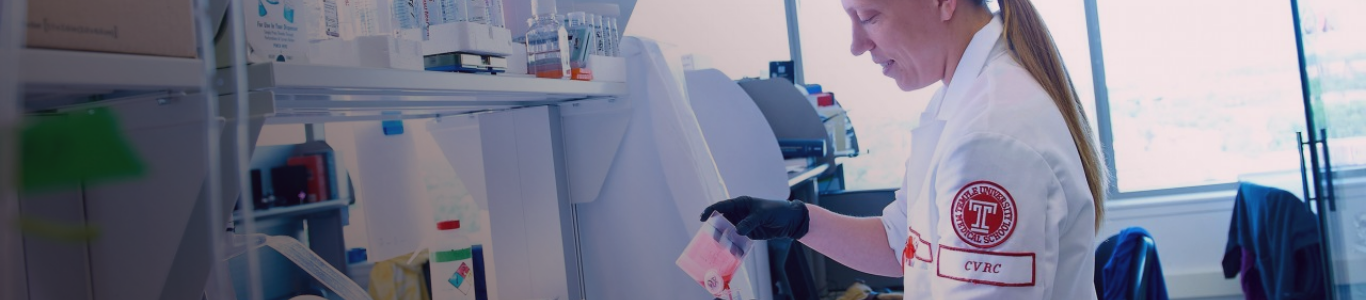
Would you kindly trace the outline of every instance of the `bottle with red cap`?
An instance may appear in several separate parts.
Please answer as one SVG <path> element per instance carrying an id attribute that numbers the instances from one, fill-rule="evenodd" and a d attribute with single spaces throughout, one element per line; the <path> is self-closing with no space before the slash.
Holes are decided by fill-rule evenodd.
<path id="1" fill-rule="evenodd" d="M 433 246 L 430 250 L 431 288 L 433 300 L 475 300 L 474 278 L 474 267 L 472 257 L 472 245 L 461 229 L 460 220 L 450 220 L 437 223 L 437 235 Z"/>

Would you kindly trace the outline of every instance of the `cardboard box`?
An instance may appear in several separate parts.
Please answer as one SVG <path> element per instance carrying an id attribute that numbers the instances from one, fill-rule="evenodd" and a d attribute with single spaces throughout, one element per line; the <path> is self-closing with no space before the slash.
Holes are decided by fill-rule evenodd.
<path id="1" fill-rule="evenodd" d="M 197 57 L 193 18 L 192 1 L 180 0 L 39 0 L 28 2 L 26 43 L 29 47 L 151 55 L 192 58 Z"/>

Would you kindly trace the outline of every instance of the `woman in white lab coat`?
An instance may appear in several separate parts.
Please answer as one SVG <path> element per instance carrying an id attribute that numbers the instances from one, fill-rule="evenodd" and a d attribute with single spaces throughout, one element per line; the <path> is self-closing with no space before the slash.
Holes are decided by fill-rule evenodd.
<path id="1" fill-rule="evenodd" d="M 919 89 L 941 80 L 944 84 L 919 119 L 920 124 L 912 133 L 912 148 L 902 188 L 880 217 L 847 217 L 801 202 L 740 197 L 719 202 L 708 208 L 702 218 L 717 210 L 727 215 L 741 233 L 756 239 L 792 238 L 852 268 L 874 274 L 903 278 L 908 299 L 1095 299 L 1093 248 L 1108 177 L 1078 100 L 1051 37 L 1030 0 L 997 0 L 1001 11 L 994 15 L 982 0 L 842 0 L 853 25 L 852 54 L 868 54 L 903 91 Z"/>

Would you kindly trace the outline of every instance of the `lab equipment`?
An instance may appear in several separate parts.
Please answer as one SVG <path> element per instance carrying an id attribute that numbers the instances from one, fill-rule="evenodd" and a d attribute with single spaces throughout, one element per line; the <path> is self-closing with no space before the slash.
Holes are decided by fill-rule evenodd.
<path id="1" fill-rule="evenodd" d="M 443 19 L 439 22 L 432 22 L 432 25 L 439 24 L 457 22 L 463 22 L 467 20 L 465 18 L 466 14 L 465 4 L 468 2 L 464 0 L 439 0 Z"/>
<path id="2" fill-rule="evenodd" d="M 620 45 L 621 39 L 620 32 L 616 18 L 605 18 L 608 25 L 607 35 L 606 40 L 608 52 L 607 51 L 606 56 L 615 57 L 620 57 Z"/>
<path id="3" fill-rule="evenodd" d="M 491 26 L 499 28 L 506 28 L 506 23 L 504 14 L 503 1 L 501 0 L 487 0 L 490 18 L 488 24 Z"/>
<path id="4" fill-rule="evenodd" d="M 278 236 L 267 236 L 265 240 L 265 245 L 273 249 L 299 267 L 342 299 L 349 300 L 355 300 L 370 299 L 369 295 L 353 281 L 343 273 L 339 271 L 326 261 L 321 258 L 306 246 L 294 238 Z"/>
<path id="5" fill-rule="evenodd" d="M 462 0 L 467 2 L 466 7 L 466 21 L 481 24 L 490 24 L 490 8 L 487 0 Z"/>
<path id="6" fill-rule="evenodd" d="M 825 147 L 827 142 L 825 139 L 778 139 L 778 144 L 784 159 L 801 158 L 808 158 L 812 157 L 819 158 L 823 157 L 828 153 Z"/>
<path id="7" fill-rule="evenodd" d="M 593 75 L 589 65 L 589 56 L 593 46 L 600 41 L 593 33 L 593 29 L 588 22 L 588 15 L 583 12 L 572 12 L 567 15 L 568 20 L 567 25 L 567 29 L 568 37 L 571 42 L 570 69 L 571 79 L 576 80 L 588 81 L 593 79 Z"/>
<path id="8" fill-rule="evenodd" d="M 595 50 L 593 54 L 600 55 L 606 55 L 605 34 L 605 29 L 603 25 L 603 17 L 599 15 L 589 15 L 590 20 L 589 23 L 592 27 L 594 32 L 594 40 Z"/>
<path id="9" fill-rule="evenodd" d="M 733 80 L 718 71 L 688 72 L 686 81 L 671 61 L 678 56 L 667 47 L 643 38 L 625 38 L 622 46 L 633 71 L 630 82 L 635 92 L 614 101 L 585 101 L 582 105 L 561 107 L 566 160 L 570 178 L 569 194 L 576 207 L 587 299 L 638 299 L 642 295 L 663 295 L 683 299 L 712 299 L 710 292 L 692 285 L 698 284 L 675 263 L 679 254 L 703 223 L 698 222 L 698 213 L 715 200 L 730 198 L 728 194 L 751 195 L 773 199 L 788 196 L 787 180 L 772 132 L 757 106 Z M 764 299 L 762 295 L 772 295 L 767 251 L 751 251 L 730 283 L 732 290 L 746 299 Z M 606 74 L 602 60 L 592 63 L 596 75 Z M 649 241 L 621 247 L 621 240 Z M 624 181 L 632 184 L 604 184 Z M 613 59 L 596 55 L 593 59 Z"/>
<path id="10" fill-rule="evenodd" d="M 486 60 L 491 62 L 502 61 L 513 53 L 512 44 L 512 32 L 507 29 L 477 22 L 451 22 L 433 25 L 429 29 L 433 38 L 423 42 L 423 56 L 429 56 L 443 54 L 473 54 L 481 56 L 481 60 Z M 506 69 L 503 65 L 500 69 Z"/>
<path id="11" fill-rule="evenodd" d="M 306 203 L 309 172 L 307 168 L 302 166 L 283 166 L 270 169 L 271 179 L 273 188 L 273 192 L 277 199 L 276 206 L 291 206 Z"/>
<path id="12" fill-rule="evenodd" d="M 460 220 L 449 220 L 437 224 L 438 231 L 436 245 L 430 250 L 431 260 L 431 285 L 433 299 L 448 300 L 474 300 L 475 296 L 473 280 L 474 272 L 472 245 L 460 229 Z"/>
<path id="13" fill-rule="evenodd" d="M 429 55 L 424 57 L 424 68 L 429 71 L 441 71 L 475 73 L 489 73 L 493 74 L 502 73 L 507 71 L 507 59 L 502 57 L 491 56 L 463 53 L 444 53 L 446 54 Z"/>
<path id="14" fill-rule="evenodd" d="M 769 65 L 769 78 L 784 78 L 791 82 L 796 83 L 794 62 L 789 60 L 790 61 L 772 61 Z"/>
<path id="15" fill-rule="evenodd" d="M 556 15 L 555 0 L 534 0 L 533 5 L 536 21 L 527 33 L 528 61 L 528 68 L 536 77 L 545 78 L 565 78 L 565 71 L 569 69 L 566 51 L 568 50 L 568 43 L 567 33 Z"/>
<path id="16" fill-rule="evenodd" d="M 355 41 L 358 60 L 358 66 L 363 67 L 421 70 L 422 66 L 423 42 L 419 39 L 414 39 L 422 34 L 408 29 L 404 35 L 375 35 L 358 37 Z"/>
<path id="17" fill-rule="evenodd" d="M 287 164 L 291 166 L 302 166 L 307 170 L 306 177 L 306 195 L 304 203 L 313 203 L 331 199 L 328 178 L 328 171 L 325 158 L 323 154 L 308 154 L 289 158 Z"/>
<path id="18" fill-rule="evenodd" d="M 486 271 L 486 264 L 483 252 L 483 245 L 471 245 L 472 255 L 473 274 L 474 294 L 476 300 L 488 300 L 489 298 L 488 284 L 489 280 L 485 277 Z"/>
<path id="19" fill-rule="evenodd" d="M 392 0 L 391 14 L 393 30 L 400 33 L 402 30 L 419 29 L 425 30 L 427 22 L 425 12 L 425 1 L 415 0 Z M 410 39 L 415 37 L 406 37 Z"/>
<path id="20" fill-rule="evenodd" d="M 749 251 L 753 241 L 737 233 L 737 229 L 720 212 L 713 212 L 708 220 L 695 235 L 676 262 L 679 267 L 707 290 L 713 296 L 725 299 L 730 299 L 730 283 L 742 261 Z"/>
<path id="21" fill-rule="evenodd" d="M 441 0 L 419 0 L 424 3 L 422 12 L 426 21 L 425 26 L 429 27 L 433 25 L 445 23 L 445 11 L 442 6 Z M 427 39 L 431 38 L 429 30 Z"/>

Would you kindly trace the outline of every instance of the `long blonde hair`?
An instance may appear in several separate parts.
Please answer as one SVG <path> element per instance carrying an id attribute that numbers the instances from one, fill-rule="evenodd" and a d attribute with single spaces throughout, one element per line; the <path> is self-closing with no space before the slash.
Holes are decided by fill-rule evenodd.
<path id="1" fill-rule="evenodd" d="M 1029 0 L 997 0 L 1004 20 L 1004 36 L 1017 60 L 1048 93 L 1062 114 L 1079 154 L 1091 193 L 1093 197 L 1096 217 L 1096 229 L 1099 229 L 1104 213 L 1104 203 L 1109 185 L 1108 169 L 1096 143 L 1091 137 L 1093 132 L 1065 67 L 1062 62 L 1059 51 L 1036 9 Z M 985 7 L 985 3 L 979 2 Z"/>

